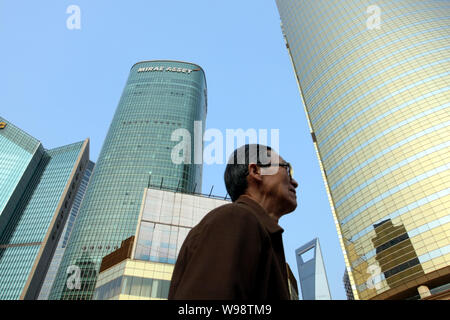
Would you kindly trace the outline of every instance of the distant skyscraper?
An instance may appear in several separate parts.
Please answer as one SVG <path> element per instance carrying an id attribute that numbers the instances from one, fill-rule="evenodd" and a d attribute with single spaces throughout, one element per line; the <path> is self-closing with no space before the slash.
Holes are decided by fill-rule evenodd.
<path id="1" fill-rule="evenodd" d="M 95 165 L 92 161 L 89 161 L 87 165 L 77 193 L 74 200 L 69 216 L 66 223 L 54 254 L 41 288 L 38 299 L 41 300 L 47 300 L 52 286 L 54 281 L 70 236 L 72 230 L 78 214 L 81 203 L 86 191 L 93 170 Z"/>
<path id="2" fill-rule="evenodd" d="M 347 300 L 354 300 L 353 292 L 351 286 L 349 279 L 347 270 L 345 270 L 343 278 L 344 287 L 346 292 Z"/>
<path id="3" fill-rule="evenodd" d="M 19 299 L 36 299 L 42 284 L 50 262 L 72 205 L 76 193 L 89 158 L 89 140 L 49 150 L 45 150 L 40 142 L 4 119 L 0 117 L 0 275 L 0 299 L 14 300 Z"/>
<path id="4" fill-rule="evenodd" d="M 277 0 L 284 35 L 301 93 L 313 142 L 316 149 L 335 221 L 351 285 L 355 299 L 402 299 L 417 295 L 417 288 L 421 284 L 434 288 L 446 283 L 450 272 L 450 162 L 450 111 L 450 6 L 448 1 L 326 0 Z M 376 227 L 385 220 L 390 220 L 393 232 L 402 231 L 403 235 L 381 237 Z M 408 242 L 408 252 L 415 252 L 408 261 L 396 258 L 403 255 L 404 245 L 401 241 L 390 243 L 402 239 Z M 387 248 L 381 254 L 380 248 Z"/>
<path id="5" fill-rule="evenodd" d="M 188 131 L 192 138 L 187 145 L 193 163 L 196 152 L 195 137 L 202 139 L 207 109 L 205 72 L 198 66 L 187 62 L 167 61 L 142 61 L 133 66 L 101 151 L 92 177 L 66 250 L 49 298 L 54 299 L 91 299 L 95 287 L 97 275 L 102 258 L 119 247 L 122 241 L 134 235 L 145 188 L 152 185 L 186 192 L 201 191 L 201 164 L 176 163 L 172 161 L 174 148 L 180 144 L 179 137 L 171 135 L 178 129 Z M 69 272 L 73 266 L 84 270 L 80 290 L 66 290 Z M 81 266 L 89 266 L 85 270 Z"/>
<path id="6" fill-rule="evenodd" d="M 300 283 L 303 300 L 331 300 L 331 294 L 330 294 L 326 271 L 322 255 L 318 237 L 299 248 L 295 251 L 296 255 Z"/>
<path id="7" fill-rule="evenodd" d="M 291 300 L 299 300 L 299 295 L 297 283 L 297 280 L 294 275 L 288 263 L 286 263 L 288 278 L 288 286 Z"/>

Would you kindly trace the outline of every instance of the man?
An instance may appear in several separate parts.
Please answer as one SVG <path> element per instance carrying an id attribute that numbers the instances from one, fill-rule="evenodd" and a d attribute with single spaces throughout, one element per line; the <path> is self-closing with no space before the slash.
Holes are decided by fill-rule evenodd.
<path id="1" fill-rule="evenodd" d="M 210 300 L 245 299 L 267 300 L 272 299 L 290 299 L 287 278 L 287 272 L 282 237 L 283 229 L 277 224 L 280 217 L 294 210 L 297 206 L 296 195 L 297 182 L 293 179 L 291 165 L 268 147 L 260 145 L 246 145 L 234 151 L 225 170 L 225 184 L 233 203 L 216 208 L 208 213 L 189 233 L 180 251 L 173 273 L 168 299 L 206 299 Z"/>

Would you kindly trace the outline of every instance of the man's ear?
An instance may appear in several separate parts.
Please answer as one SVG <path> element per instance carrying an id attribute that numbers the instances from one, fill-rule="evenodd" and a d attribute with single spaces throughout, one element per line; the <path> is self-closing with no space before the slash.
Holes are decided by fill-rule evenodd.
<path id="1" fill-rule="evenodd" d="M 254 163 L 252 163 L 248 165 L 249 176 L 250 179 L 257 181 L 262 181 L 261 168 L 257 165 Z"/>

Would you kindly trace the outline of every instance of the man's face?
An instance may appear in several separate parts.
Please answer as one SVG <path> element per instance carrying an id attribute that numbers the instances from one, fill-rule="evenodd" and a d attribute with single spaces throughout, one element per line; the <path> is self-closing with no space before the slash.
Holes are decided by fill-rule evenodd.
<path id="1" fill-rule="evenodd" d="M 294 211 L 297 206 L 297 201 L 296 190 L 298 184 L 294 178 L 289 175 L 289 168 L 286 161 L 276 153 L 272 151 L 271 154 L 271 166 L 267 167 L 261 167 L 261 174 L 263 179 L 263 183 L 262 187 L 266 195 L 274 200 L 278 209 L 278 214 L 282 215 Z"/>

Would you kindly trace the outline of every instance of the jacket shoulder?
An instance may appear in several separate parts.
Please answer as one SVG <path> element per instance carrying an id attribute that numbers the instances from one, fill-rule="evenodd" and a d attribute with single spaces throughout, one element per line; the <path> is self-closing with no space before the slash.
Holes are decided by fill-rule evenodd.
<path id="1" fill-rule="evenodd" d="M 251 220 L 257 222 L 258 220 L 256 216 L 252 212 L 249 208 L 239 203 L 234 202 L 234 203 L 225 204 L 212 210 L 201 220 L 199 224 L 205 223 L 224 222 L 230 222 L 238 220 Z"/>

